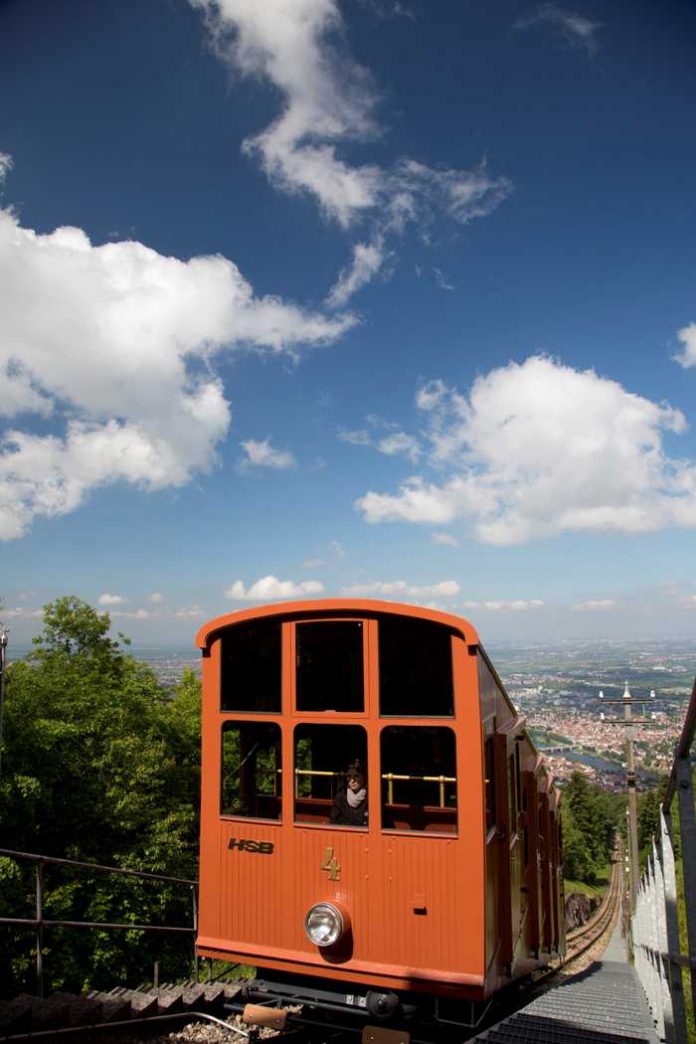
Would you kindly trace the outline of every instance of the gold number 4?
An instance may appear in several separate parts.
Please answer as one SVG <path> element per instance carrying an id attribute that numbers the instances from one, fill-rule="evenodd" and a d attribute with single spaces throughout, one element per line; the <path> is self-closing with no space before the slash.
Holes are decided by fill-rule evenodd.
<path id="1" fill-rule="evenodd" d="M 328 880 L 336 881 L 340 880 L 340 873 L 341 867 L 339 862 L 334 856 L 334 850 L 332 846 L 326 848 L 323 862 L 319 868 L 328 873 Z"/>

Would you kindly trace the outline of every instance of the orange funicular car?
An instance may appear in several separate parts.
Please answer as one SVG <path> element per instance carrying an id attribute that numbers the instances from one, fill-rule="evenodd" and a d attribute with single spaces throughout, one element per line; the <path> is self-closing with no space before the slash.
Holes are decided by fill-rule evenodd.
<path id="1" fill-rule="evenodd" d="M 275 605 L 221 616 L 204 625 L 196 639 L 203 653 L 203 737 L 199 955 L 256 966 L 259 977 L 245 986 L 242 1000 L 257 1003 L 245 1017 L 279 1026 L 289 1005 L 302 1005 L 301 1017 L 310 1022 L 366 1028 L 372 1033 L 398 1027 L 401 1041 L 423 1024 L 470 1025 L 497 990 L 548 961 L 564 944 L 557 792 L 470 624 L 467 620 L 433 610 L 377 601 L 340 599 Z"/>

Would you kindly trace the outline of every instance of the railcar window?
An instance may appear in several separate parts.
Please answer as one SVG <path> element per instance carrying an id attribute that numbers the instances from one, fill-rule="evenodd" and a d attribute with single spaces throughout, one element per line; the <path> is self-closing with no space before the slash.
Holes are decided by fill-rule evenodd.
<path id="1" fill-rule="evenodd" d="M 508 758 L 508 767 L 507 771 L 508 781 L 508 802 L 509 832 L 511 837 L 517 833 L 517 813 L 518 809 L 517 804 L 518 800 L 517 795 L 517 780 L 515 766 L 515 758 L 513 753 Z"/>
<path id="2" fill-rule="evenodd" d="M 244 722 L 225 722 L 222 727 L 221 792 L 221 814 L 266 819 L 281 819 L 281 729 L 276 723 Z"/>
<path id="3" fill-rule="evenodd" d="M 360 621 L 328 621 L 316 623 L 298 624 L 296 628 L 296 651 L 297 655 L 296 696 L 297 709 L 304 712 L 323 711 L 363 712 L 364 706 L 363 629 Z"/>
<path id="4" fill-rule="evenodd" d="M 529 786 L 526 772 L 521 778 L 521 808 L 523 815 L 523 841 L 524 863 L 525 870 L 529 865 L 530 850 L 529 821 L 527 794 Z"/>
<path id="5" fill-rule="evenodd" d="M 276 620 L 262 620 L 233 626 L 224 631 L 221 640 L 221 707 L 222 711 L 281 712 L 281 622 Z"/>
<path id="6" fill-rule="evenodd" d="M 295 821 L 322 825 L 367 826 L 368 794 L 364 798 L 364 804 L 351 813 L 346 810 L 347 770 L 356 761 L 367 772 L 367 739 L 365 729 L 359 726 L 337 725 L 307 725 L 296 726 L 294 737 L 295 762 L 294 769 Z"/>
<path id="7" fill-rule="evenodd" d="M 494 736 L 490 735 L 485 739 L 484 750 L 485 790 L 486 820 L 486 830 L 487 832 L 496 826 L 496 790 L 495 767 Z"/>
<path id="8" fill-rule="evenodd" d="M 457 828 L 457 793 L 455 736 L 450 728 L 435 726 L 390 726 L 383 729 L 381 735 L 381 800 L 383 829 L 425 831 L 431 833 L 455 833 Z"/>
<path id="9" fill-rule="evenodd" d="M 452 716 L 454 712 L 453 677 L 450 632 L 443 626 L 431 622 L 391 616 L 379 620 L 379 657 L 380 713 L 386 716 Z"/>

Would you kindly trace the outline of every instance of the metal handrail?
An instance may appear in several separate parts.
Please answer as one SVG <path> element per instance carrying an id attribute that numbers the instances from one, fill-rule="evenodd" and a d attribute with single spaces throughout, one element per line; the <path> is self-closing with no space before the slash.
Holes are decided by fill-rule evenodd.
<path id="1" fill-rule="evenodd" d="M 680 760 L 690 757 L 691 749 L 696 731 L 696 679 L 695 681 L 681 734 L 676 746 L 674 759 L 662 806 L 666 815 L 669 811 L 670 805 L 678 784 L 678 764 Z"/>
<path id="2" fill-rule="evenodd" d="M 393 804 L 393 785 L 395 781 L 414 781 L 435 783 L 439 784 L 439 808 L 447 808 L 446 801 L 445 784 L 456 784 L 456 777 L 441 775 L 430 775 L 398 774 L 389 772 L 381 774 L 381 780 L 387 782 L 387 804 Z M 346 774 L 340 771 L 303 769 L 295 768 L 296 787 L 294 796 L 298 797 L 299 776 L 340 778 Z"/>
<path id="3" fill-rule="evenodd" d="M 48 856 L 41 854 L 32 853 L 0 848 L 0 856 L 5 856 L 21 858 L 32 861 L 51 864 L 64 865 L 117 874 L 124 876 L 135 876 L 140 878 L 164 881 L 172 883 L 179 883 L 197 887 L 198 882 L 190 879 L 185 879 L 143 871 L 139 871 L 93 863 Z"/>
<path id="4" fill-rule="evenodd" d="M 456 784 L 456 777 L 451 777 L 443 775 L 431 776 L 429 775 L 397 774 L 391 773 L 383 773 L 381 778 L 388 783 L 387 794 L 387 804 L 393 804 L 393 785 L 394 781 L 407 781 L 430 782 L 439 784 L 439 808 L 447 808 L 446 803 L 445 784 L 450 783 Z"/>
<path id="5" fill-rule="evenodd" d="M 666 791 L 660 810 L 660 850 L 653 840 L 653 851 L 641 880 L 636 909 L 631 924 L 635 963 L 661 1036 L 668 1042 L 686 1040 L 685 997 L 682 980 L 682 967 L 691 969 L 691 1010 L 696 1011 L 696 863 L 696 817 L 692 779 L 691 752 L 696 731 L 696 685 L 695 681 L 681 734 L 678 741 Z M 680 858 L 682 862 L 688 953 L 684 954 L 680 943 L 677 878 L 675 861 Z M 677 795 L 681 844 L 680 856 L 673 842 L 672 806 Z"/>
<path id="6" fill-rule="evenodd" d="M 131 930 L 193 934 L 195 943 L 198 927 L 197 881 L 166 875 L 68 859 L 9 849 L 0 848 L 0 855 L 35 863 L 35 918 L 20 918 L 0 917 L 0 925 L 30 928 L 35 931 L 37 996 L 42 998 L 44 994 L 43 938 L 44 927 L 60 927 L 117 930 Z M 146 924 L 87 921 L 73 921 L 43 918 L 44 886 L 43 871 L 46 864 L 61 866 L 71 869 L 94 871 L 148 880 L 184 885 L 190 887 L 192 903 L 192 926 L 188 927 Z M 195 981 L 199 978 L 198 957 L 194 947 L 194 959 Z"/>

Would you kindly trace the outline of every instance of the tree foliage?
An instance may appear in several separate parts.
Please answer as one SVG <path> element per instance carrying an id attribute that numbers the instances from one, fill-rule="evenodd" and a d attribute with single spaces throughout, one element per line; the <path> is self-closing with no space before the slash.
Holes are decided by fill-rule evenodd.
<path id="1" fill-rule="evenodd" d="M 564 874 L 567 879 L 593 884 L 609 861 L 615 833 L 619 825 L 625 805 L 623 799 L 588 781 L 582 773 L 574 770 L 563 792 L 562 811 L 564 858 Z"/>
<path id="2" fill-rule="evenodd" d="M 192 879 L 197 877 L 197 857 L 200 726 L 200 685 L 190 670 L 173 693 L 161 689 L 153 672 L 125 651 L 126 640 L 109 638 L 110 616 L 71 596 L 45 606 L 43 630 L 31 655 L 7 670 L 3 772 L 0 782 L 0 822 L 4 847 Z M 54 928 L 46 931 L 46 962 L 53 988 L 80 988 L 143 980 L 152 961 L 160 958 L 169 976 L 188 973 L 192 952 L 192 939 L 135 931 L 105 932 Z M 59 919 L 191 925 L 191 889 L 92 872 L 86 876 L 49 866 L 46 870 L 46 918 Z M 34 869 L 22 860 L 0 859 L 0 908 L 5 916 L 33 916 Z M 5 946 L 0 947 L 0 975 L 5 996 L 31 986 L 31 932 L 3 929 Z"/>
<path id="3" fill-rule="evenodd" d="M 648 857 L 652 852 L 653 838 L 659 839 L 660 825 L 660 807 L 665 796 L 668 779 L 665 775 L 657 786 L 638 795 L 637 806 L 638 842 L 640 863 L 641 869 L 645 866 Z"/>

